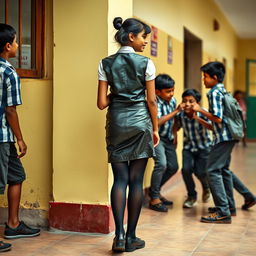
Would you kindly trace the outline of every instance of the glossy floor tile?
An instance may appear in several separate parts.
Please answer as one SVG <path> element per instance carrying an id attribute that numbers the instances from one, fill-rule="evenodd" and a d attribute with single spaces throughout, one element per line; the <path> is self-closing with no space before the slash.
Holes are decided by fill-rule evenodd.
<path id="1" fill-rule="evenodd" d="M 197 206 L 191 209 L 183 209 L 182 204 L 186 195 L 184 185 L 180 175 L 176 177 L 176 182 L 164 193 L 166 197 L 174 201 L 174 206 L 170 208 L 168 213 L 160 213 L 148 209 L 146 204 L 143 208 L 136 235 L 146 240 L 146 247 L 131 253 L 122 253 L 122 255 L 169 256 L 256 256 L 256 205 L 247 211 L 240 210 L 243 203 L 243 197 L 236 192 L 235 195 L 237 206 L 237 216 L 232 218 L 232 224 L 206 224 L 199 221 L 201 216 L 207 214 L 207 208 L 213 205 L 212 201 L 206 204 L 201 203 L 201 188 L 197 182 L 199 200 Z M 113 238 L 113 234 L 106 235 L 94 234 L 85 234 L 55 231 L 43 231 L 39 237 L 24 239 L 11 240 L 13 247 L 11 251 L 4 253 L 9 256 L 85 256 L 112 255 L 111 247 Z M 233 152 L 232 159 L 231 168 L 250 189 L 256 194 L 256 143 L 248 143 L 248 147 L 244 148 L 240 145 L 236 146 Z M 3 233 L 3 227 L 1 227 L 0 232 Z"/>

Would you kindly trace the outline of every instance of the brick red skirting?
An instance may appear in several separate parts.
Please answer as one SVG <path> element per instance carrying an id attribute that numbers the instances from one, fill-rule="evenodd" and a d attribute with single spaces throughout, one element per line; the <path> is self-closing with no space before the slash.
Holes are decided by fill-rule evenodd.
<path id="1" fill-rule="evenodd" d="M 50 202 L 49 217 L 49 226 L 60 230 L 69 231 L 79 232 L 98 233 L 102 233 L 107 234 L 114 231 L 115 227 L 112 212 L 111 205 L 101 205 L 79 204 L 72 203 L 54 202 Z M 175 176 L 170 179 L 162 188 L 163 192 L 167 191 L 171 187 L 177 184 L 181 181 L 181 172 L 178 172 Z M 148 191 L 147 187 L 145 190 L 145 197 L 146 201 L 144 203 L 148 206 L 148 199 L 147 197 Z M 127 219 L 127 210 L 126 208 L 124 222 L 126 225 Z"/>
<path id="2" fill-rule="evenodd" d="M 111 206 L 105 205 L 98 205 L 80 204 L 70 203 L 54 202 L 50 202 L 49 217 L 49 223 L 50 227 L 55 228 L 60 230 L 80 232 L 98 233 L 102 233 L 106 234 L 112 232 L 115 228 L 112 213 Z"/>

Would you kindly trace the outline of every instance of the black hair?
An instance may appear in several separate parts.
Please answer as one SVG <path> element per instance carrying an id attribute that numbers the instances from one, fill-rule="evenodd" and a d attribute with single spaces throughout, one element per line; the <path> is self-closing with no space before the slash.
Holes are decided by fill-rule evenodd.
<path id="1" fill-rule="evenodd" d="M 0 24 L 0 52 L 1 54 L 4 50 L 5 45 L 8 43 L 12 44 L 14 40 L 16 33 L 15 29 L 11 26 L 7 24 L 1 23 Z"/>
<path id="2" fill-rule="evenodd" d="M 129 40 L 129 33 L 133 33 L 135 36 L 137 35 L 144 30 L 145 32 L 145 34 L 149 34 L 151 31 L 151 30 L 150 26 L 139 20 L 134 18 L 130 18 L 126 19 L 123 23 L 123 21 L 121 17 L 116 17 L 113 21 L 114 28 L 118 30 L 116 33 L 114 37 L 117 42 L 122 46 L 124 46 L 128 44 Z"/>
<path id="3" fill-rule="evenodd" d="M 225 74 L 225 65 L 224 67 L 223 63 L 219 62 L 215 61 L 217 62 L 209 62 L 206 64 L 202 66 L 200 70 L 205 73 L 207 73 L 211 77 L 213 78 L 215 74 L 219 83 L 223 82 Z"/>
<path id="4" fill-rule="evenodd" d="M 188 89 L 184 91 L 182 95 L 182 99 L 183 98 L 187 96 L 193 96 L 198 104 L 201 100 L 201 94 L 195 89 Z"/>
<path id="5" fill-rule="evenodd" d="M 236 90 L 233 95 L 235 97 L 239 94 L 244 94 L 244 92 L 240 90 Z"/>
<path id="6" fill-rule="evenodd" d="M 165 74 L 159 74 L 155 79 L 155 87 L 158 91 L 159 90 L 170 88 L 173 88 L 175 84 L 175 82 L 169 75 Z"/>

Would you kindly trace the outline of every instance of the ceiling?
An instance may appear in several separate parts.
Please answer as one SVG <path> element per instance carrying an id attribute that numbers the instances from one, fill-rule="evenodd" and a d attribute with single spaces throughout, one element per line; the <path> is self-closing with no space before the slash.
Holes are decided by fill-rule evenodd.
<path id="1" fill-rule="evenodd" d="M 215 0 L 215 1 L 225 15 L 228 20 L 240 38 L 256 38 L 256 0 Z"/>

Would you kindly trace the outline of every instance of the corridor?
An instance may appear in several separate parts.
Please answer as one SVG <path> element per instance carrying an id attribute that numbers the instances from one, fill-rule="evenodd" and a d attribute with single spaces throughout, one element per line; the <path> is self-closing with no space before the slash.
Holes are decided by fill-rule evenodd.
<path id="1" fill-rule="evenodd" d="M 174 207 L 167 213 L 160 213 L 152 211 L 145 207 L 143 208 L 137 231 L 137 236 L 146 240 L 146 248 L 130 253 L 123 253 L 123 255 L 170 256 L 256 256 L 256 205 L 247 211 L 240 210 L 244 200 L 239 194 L 235 192 L 235 196 L 237 205 L 237 216 L 232 218 L 232 224 L 207 224 L 199 222 L 201 215 L 206 213 L 208 207 L 213 205 L 212 201 L 206 204 L 202 204 L 199 196 L 199 201 L 197 206 L 192 209 L 183 209 L 182 204 L 185 197 L 185 188 L 182 180 L 178 177 L 178 181 L 165 193 L 166 197 L 174 201 Z M 43 231 L 41 236 L 29 239 L 22 239 L 12 240 L 13 247 L 11 251 L 5 254 L 9 256 L 63 256 L 67 255 L 72 256 L 93 255 L 97 256 L 108 255 L 112 255 L 111 247 L 113 238 L 113 234 L 105 235 L 98 235 L 53 231 Z M 256 194 L 256 143 L 248 143 L 247 148 L 243 148 L 242 145 L 237 145 L 233 151 L 231 168 L 251 190 Z M 201 191 L 198 185 L 199 195 Z M 3 227 L 0 228 L 2 233 Z"/>

